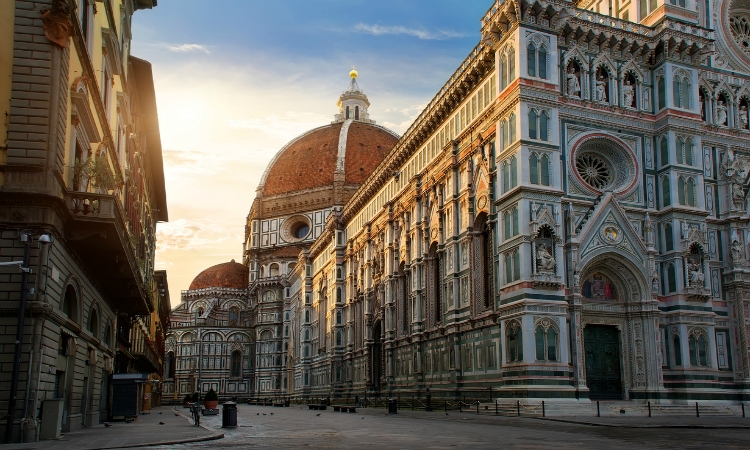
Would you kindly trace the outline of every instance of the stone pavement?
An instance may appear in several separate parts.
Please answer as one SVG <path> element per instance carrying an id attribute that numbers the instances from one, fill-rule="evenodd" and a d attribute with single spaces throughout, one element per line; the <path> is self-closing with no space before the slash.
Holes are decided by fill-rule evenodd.
<path id="1" fill-rule="evenodd" d="M 214 430 L 224 432 L 225 438 L 220 441 L 156 447 L 155 450 L 199 449 L 214 447 L 230 449 L 268 449 L 291 448 L 322 449 L 442 449 L 459 448 L 484 449 L 513 448 L 554 450 L 575 449 L 631 450 L 638 449 L 745 449 L 750 448 L 750 432 L 737 426 L 750 426 L 750 419 L 707 417 L 703 423 L 718 426 L 722 424 L 734 427 L 718 429 L 668 428 L 629 428 L 640 419 L 645 426 L 660 423 L 667 425 L 693 425 L 693 418 L 629 418 L 630 422 L 623 422 L 624 417 L 602 418 L 615 420 L 629 427 L 611 426 L 597 426 L 540 419 L 479 415 L 470 413 L 401 411 L 396 415 L 389 416 L 384 409 L 359 409 L 357 414 L 327 411 L 313 411 L 298 405 L 286 408 L 238 405 L 238 429 L 221 429 L 221 416 L 203 417 L 201 423 Z M 579 417 L 573 420 L 590 420 Z"/>
<path id="2" fill-rule="evenodd" d="M 2 450 L 28 449 L 61 450 L 83 450 L 127 448 L 169 444 L 183 444 L 191 442 L 200 442 L 222 438 L 223 434 L 219 431 L 193 426 L 192 421 L 182 415 L 176 416 L 171 406 L 151 409 L 150 414 L 139 416 L 138 420 L 130 423 L 120 422 L 111 422 L 112 427 L 106 427 L 102 424 L 82 430 L 66 433 L 58 440 L 51 440 L 22 444 L 14 444 L 2 446 Z M 179 407 L 177 412 L 181 413 L 183 408 Z M 164 421 L 164 425 L 159 424 Z"/>

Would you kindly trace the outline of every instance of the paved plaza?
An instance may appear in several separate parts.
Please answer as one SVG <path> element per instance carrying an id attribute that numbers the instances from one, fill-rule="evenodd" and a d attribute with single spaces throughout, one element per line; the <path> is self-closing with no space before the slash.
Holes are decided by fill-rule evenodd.
<path id="1" fill-rule="evenodd" d="M 357 414 L 335 412 L 330 409 L 323 411 L 313 411 L 298 405 L 286 408 L 238 405 L 239 428 L 221 429 L 221 416 L 204 417 L 201 423 L 226 435 L 222 440 L 171 446 L 156 447 L 160 449 L 235 448 L 278 449 L 285 448 L 328 449 L 444 449 L 460 448 L 483 449 L 511 448 L 526 449 L 618 449 L 676 448 L 687 449 L 728 448 L 750 448 L 750 419 L 723 417 L 689 418 L 579 418 L 587 422 L 606 426 L 597 426 L 540 419 L 484 416 L 468 413 L 422 412 L 400 411 L 398 415 L 389 415 L 382 409 L 359 409 Z M 653 427 L 666 424 L 669 428 L 631 428 L 644 426 Z M 674 428 L 686 426 L 717 427 L 723 428 Z"/>

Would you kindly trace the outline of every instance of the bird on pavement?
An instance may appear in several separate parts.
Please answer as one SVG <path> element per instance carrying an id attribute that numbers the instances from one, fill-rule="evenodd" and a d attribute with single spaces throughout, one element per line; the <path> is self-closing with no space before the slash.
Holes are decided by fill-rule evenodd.
<path id="1" fill-rule="evenodd" d="M 270 415 L 274 415 L 274 413 L 270 413 Z"/>
<path id="2" fill-rule="evenodd" d="M 166 423 L 162 422 L 159 422 L 160 425 L 164 425 Z"/>
<path id="3" fill-rule="evenodd" d="M 260 413 L 256 413 L 256 415 L 260 415 Z"/>
<path id="4" fill-rule="evenodd" d="M 363 419 L 366 417 L 362 416 L 362 420 Z"/>
<path id="5" fill-rule="evenodd" d="M 111 427 L 112 425 L 106 422 L 104 422 L 104 426 L 107 427 Z"/>
<path id="6" fill-rule="evenodd" d="M 162 413 L 163 412 L 159 412 L 160 416 Z"/>
<path id="7" fill-rule="evenodd" d="M 316 416 L 320 416 L 322 414 L 319 413 L 317 414 L 316 415 Z"/>
<path id="8" fill-rule="evenodd" d="M 179 414 L 175 413 L 175 416 L 178 417 L 179 417 Z"/>
<path id="9" fill-rule="evenodd" d="M 264 412 L 262 415 L 266 415 Z"/>

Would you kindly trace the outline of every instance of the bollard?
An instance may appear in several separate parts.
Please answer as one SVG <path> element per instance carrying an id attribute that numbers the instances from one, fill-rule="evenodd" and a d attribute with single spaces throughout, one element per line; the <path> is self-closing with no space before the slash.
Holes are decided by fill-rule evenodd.
<path id="1" fill-rule="evenodd" d="M 746 417 L 745 412 L 745 407 L 744 402 L 741 402 L 742 416 L 744 418 Z"/>
<path id="2" fill-rule="evenodd" d="M 520 413 L 520 400 L 517 400 L 517 415 L 519 418 L 521 414 Z"/>
<path id="3" fill-rule="evenodd" d="M 696 417 L 700 417 L 699 408 L 698 402 L 695 403 L 696 413 Z"/>
<path id="4" fill-rule="evenodd" d="M 444 403 L 444 410 L 447 414 L 447 400 L 445 400 Z"/>
<path id="5" fill-rule="evenodd" d="M 477 401 L 476 410 L 477 410 L 477 414 L 479 414 L 479 409 L 480 403 L 481 402 Z"/>
<path id="6" fill-rule="evenodd" d="M 648 417 L 652 417 L 651 404 L 650 400 L 648 403 Z"/>
<path id="7" fill-rule="evenodd" d="M 542 409 L 543 417 L 546 417 L 545 407 L 545 403 L 546 402 L 542 401 Z"/>
<path id="8" fill-rule="evenodd" d="M 498 415 L 499 413 L 498 403 L 499 402 L 495 401 L 495 414 Z"/>
<path id="9" fill-rule="evenodd" d="M 390 400 L 389 398 L 388 409 L 388 414 L 397 414 L 397 404 L 395 399 L 391 398 Z"/>
<path id="10" fill-rule="evenodd" d="M 597 401 L 597 417 L 601 417 L 600 414 L 600 403 L 601 402 Z"/>

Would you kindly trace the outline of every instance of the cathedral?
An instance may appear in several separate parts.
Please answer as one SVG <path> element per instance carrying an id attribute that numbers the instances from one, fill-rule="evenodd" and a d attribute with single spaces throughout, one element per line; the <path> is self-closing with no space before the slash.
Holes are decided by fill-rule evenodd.
<path id="1" fill-rule="evenodd" d="M 402 137 L 377 124 L 368 113 L 370 103 L 352 70 L 350 83 L 339 99 L 333 121 L 293 139 L 274 156 L 263 175 L 246 222 L 242 261 L 219 264 L 198 275 L 171 314 L 163 395 L 178 398 L 213 388 L 222 397 L 342 397 L 395 395 L 449 397 L 491 389 L 495 398 L 583 401 L 602 399 L 678 403 L 697 401 L 737 402 L 750 399 L 750 268 L 748 178 L 750 171 L 750 4 L 744 0 L 535 1 L 507 0 L 493 2 L 481 20 L 477 43 Z"/>

